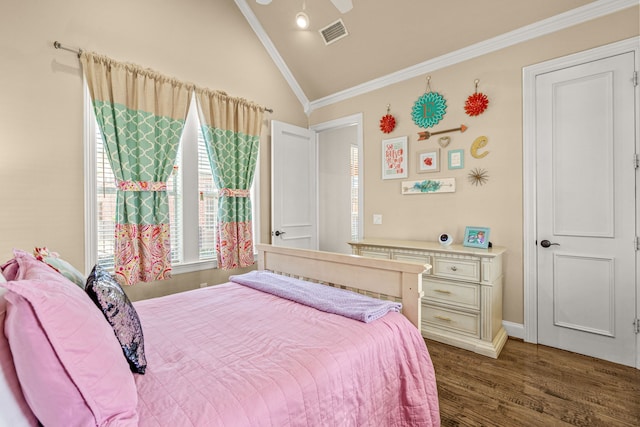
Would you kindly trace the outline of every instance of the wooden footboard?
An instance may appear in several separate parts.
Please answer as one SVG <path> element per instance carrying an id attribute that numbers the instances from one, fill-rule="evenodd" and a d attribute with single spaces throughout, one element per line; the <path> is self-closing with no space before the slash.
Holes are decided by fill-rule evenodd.
<path id="1" fill-rule="evenodd" d="M 258 268 L 311 281 L 353 290 L 383 299 L 393 299 L 401 301 L 403 306 L 403 313 L 416 327 L 420 329 L 422 288 L 422 273 L 429 270 L 432 266 L 400 261 L 368 258 L 352 255 L 282 247 L 258 243 Z"/>

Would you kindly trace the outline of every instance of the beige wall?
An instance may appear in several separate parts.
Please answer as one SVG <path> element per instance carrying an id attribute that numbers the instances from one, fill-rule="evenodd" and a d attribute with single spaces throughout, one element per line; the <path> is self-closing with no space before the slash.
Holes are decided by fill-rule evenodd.
<path id="1" fill-rule="evenodd" d="M 121 61 L 133 62 L 179 79 L 246 98 L 274 109 L 276 113 L 266 116 L 306 127 L 307 119 L 299 102 L 232 0 L 193 0 L 171 1 L 143 0 L 64 0 L 46 1 L 24 0 L 0 2 L 0 186 L 2 197 L 0 213 L 0 262 L 10 259 L 12 247 L 30 250 L 35 246 L 47 246 L 80 268 L 84 268 L 83 105 L 82 73 L 75 54 L 52 48 L 53 41 L 95 51 Z M 128 290 L 134 298 L 187 289 L 203 282 L 218 283 L 227 280 L 225 272 L 210 271 L 179 276 L 164 283 L 138 285 Z M 268 128 L 265 123 L 263 138 L 262 174 L 267 185 L 262 188 L 262 200 L 268 200 Z M 269 222 L 262 224 L 263 234 L 268 232 Z"/>
<path id="2" fill-rule="evenodd" d="M 522 72 L 522 67 L 631 37 L 639 34 L 639 9 L 635 7 L 594 21 L 430 73 L 432 89 L 442 94 L 447 101 L 447 113 L 442 121 L 430 130 L 434 131 L 458 127 L 464 123 L 470 128 L 464 133 L 451 133 L 451 144 L 441 151 L 442 161 L 440 173 L 416 174 L 415 152 L 439 146 L 437 136 L 425 141 L 417 141 L 418 128 L 411 119 L 411 108 L 416 99 L 424 93 L 426 76 L 412 79 L 313 112 L 309 121 L 314 124 L 360 112 L 364 113 L 364 236 L 424 240 L 434 240 L 443 231 L 451 232 L 459 243 L 467 225 L 491 227 L 491 242 L 508 248 L 505 259 L 504 320 L 523 324 L 523 265 Z M 383 138 L 409 135 L 409 181 L 430 177 L 456 177 L 456 193 L 402 196 L 400 192 L 400 180 L 381 180 L 380 145 Z M 476 117 L 468 117 L 463 109 L 466 98 L 474 92 L 474 81 L 480 79 L 479 90 L 489 96 L 490 104 L 485 113 Z M 448 171 L 446 164 L 447 150 L 465 149 L 465 169 Z M 386 114 L 386 104 L 391 104 L 391 111 L 399 124 L 391 134 L 385 135 L 379 129 L 379 119 Z M 489 144 L 482 150 L 490 153 L 482 159 L 471 158 L 469 147 L 478 136 L 487 136 Z M 473 186 L 467 180 L 467 175 L 474 167 L 488 170 L 489 180 L 484 186 Z M 383 215 L 383 225 L 372 225 L 373 213 Z"/>

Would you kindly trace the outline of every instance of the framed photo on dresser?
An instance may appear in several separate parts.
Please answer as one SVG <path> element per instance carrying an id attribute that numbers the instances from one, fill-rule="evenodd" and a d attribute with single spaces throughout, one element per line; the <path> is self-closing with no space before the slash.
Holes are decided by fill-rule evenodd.
<path id="1" fill-rule="evenodd" d="M 464 246 L 488 249 L 489 241 L 490 229 L 487 227 L 480 227 L 466 226 L 465 233 L 463 243 Z"/>

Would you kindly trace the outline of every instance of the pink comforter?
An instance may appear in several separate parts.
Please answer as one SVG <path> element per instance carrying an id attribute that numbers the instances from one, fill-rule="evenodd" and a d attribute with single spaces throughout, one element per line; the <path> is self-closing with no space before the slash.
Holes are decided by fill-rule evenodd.
<path id="1" fill-rule="evenodd" d="M 434 370 L 424 342 L 416 328 L 399 313 L 391 313 L 369 324 L 326 313 L 236 284 L 227 284 L 135 303 L 143 327 L 148 366 L 146 375 L 136 375 L 139 399 L 140 426 L 227 426 L 231 427 L 286 426 L 440 426 Z"/>

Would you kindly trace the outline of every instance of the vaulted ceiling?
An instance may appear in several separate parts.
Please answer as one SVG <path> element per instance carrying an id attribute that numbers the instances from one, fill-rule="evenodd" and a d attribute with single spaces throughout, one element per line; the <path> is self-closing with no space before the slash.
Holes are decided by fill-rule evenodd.
<path id="1" fill-rule="evenodd" d="M 622 6 L 631 7 L 636 0 L 537 0 L 533 1 L 495 0 L 472 1 L 468 0 L 353 0 L 353 9 L 343 14 L 328 0 L 273 0 L 269 5 L 262 5 L 253 0 L 234 0 L 276 62 L 303 104 L 316 103 L 356 89 L 371 82 L 389 79 L 399 72 L 415 69 L 417 73 L 425 64 L 460 53 L 473 54 L 474 49 L 486 49 L 496 39 L 503 44 L 511 38 L 516 42 L 518 38 L 535 36 L 537 32 L 553 31 L 559 25 L 567 25 L 619 10 Z M 349 35 L 326 46 L 319 30 L 341 18 Z M 310 19 L 310 27 L 305 30 L 297 29 L 294 21 L 296 14 L 304 8 Z"/>

